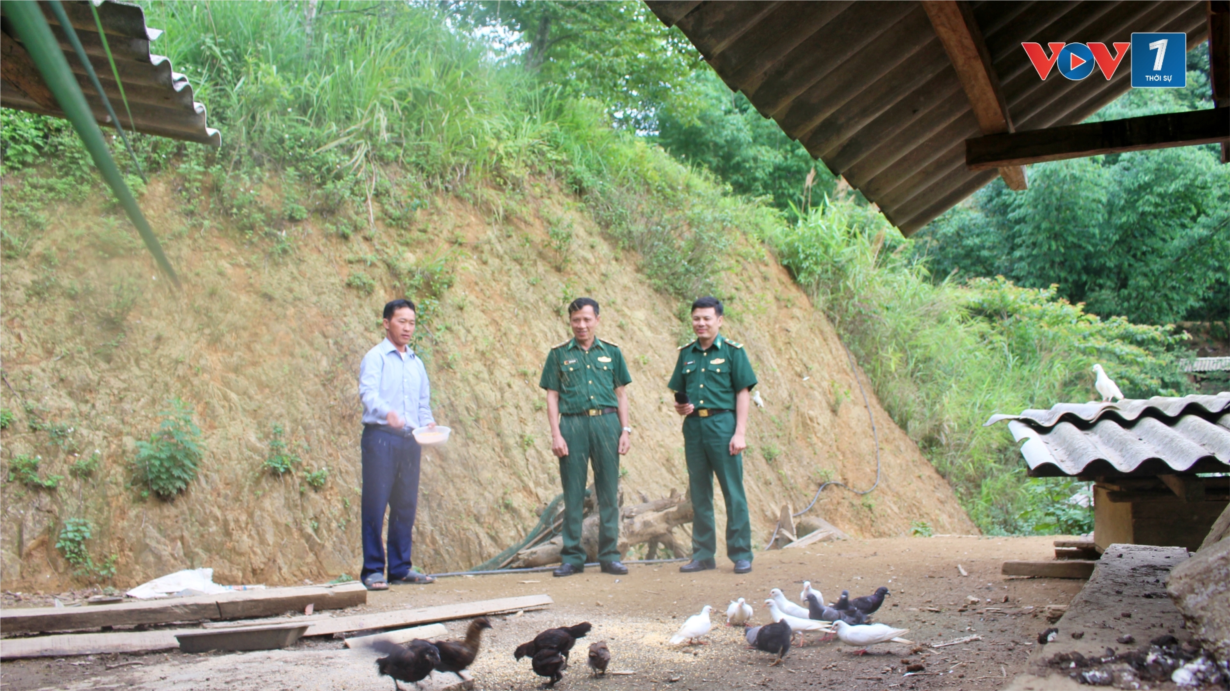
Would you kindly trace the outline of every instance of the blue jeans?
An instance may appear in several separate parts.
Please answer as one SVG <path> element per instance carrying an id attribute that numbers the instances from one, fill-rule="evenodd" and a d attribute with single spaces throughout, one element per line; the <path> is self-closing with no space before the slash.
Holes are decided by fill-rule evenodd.
<path id="1" fill-rule="evenodd" d="M 408 434 L 404 435 L 374 426 L 365 426 L 361 442 L 362 464 L 362 504 L 361 509 L 364 561 L 360 579 L 374 573 L 384 574 L 386 569 L 386 554 L 381 541 L 386 505 L 389 509 L 389 524 L 387 538 L 387 574 L 389 579 L 403 578 L 411 570 L 412 532 L 416 514 L 420 474 L 421 446 Z"/>

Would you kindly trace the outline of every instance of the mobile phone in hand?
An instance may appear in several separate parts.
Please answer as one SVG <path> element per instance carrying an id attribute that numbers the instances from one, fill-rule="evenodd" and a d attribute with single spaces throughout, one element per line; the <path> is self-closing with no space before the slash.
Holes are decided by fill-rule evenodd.
<path id="1" fill-rule="evenodd" d="M 680 405 L 686 405 L 690 403 L 688 396 L 683 392 L 677 392 L 674 394 L 675 402 Z"/>

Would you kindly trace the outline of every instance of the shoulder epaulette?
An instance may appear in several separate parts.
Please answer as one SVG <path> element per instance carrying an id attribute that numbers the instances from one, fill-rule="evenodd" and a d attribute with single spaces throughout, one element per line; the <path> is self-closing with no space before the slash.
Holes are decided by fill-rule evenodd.
<path id="1" fill-rule="evenodd" d="M 686 348 L 692 345 L 697 342 L 694 340 L 692 341 L 687 343 L 677 348 L 678 351 L 681 351 Z"/>
<path id="2" fill-rule="evenodd" d="M 557 349 L 563 347 L 567 345 L 571 342 L 571 339 L 569 339 L 565 341 L 556 345 L 552 346 L 551 350 Z"/>
<path id="3" fill-rule="evenodd" d="M 602 338 L 601 338 L 597 340 L 601 340 L 602 342 L 615 347 L 620 347 L 619 344 L 613 342 L 609 340 Z"/>
<path id="4" fill-rule="evenodd" d="M 736 349 L 742 349 L 743 345 L 734 341 L 726 340 L 725 343 Z"/>

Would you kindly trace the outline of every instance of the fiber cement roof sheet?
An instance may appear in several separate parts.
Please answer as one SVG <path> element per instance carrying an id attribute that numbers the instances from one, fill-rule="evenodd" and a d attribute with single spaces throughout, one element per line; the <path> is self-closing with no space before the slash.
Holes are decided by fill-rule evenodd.
<path id="1" fill-rule="evenodd" d="M 143 9 L 138 6 L 109 1 L 103 3 L 97 10 L 132 113 L 133 124 L 128 123 L 128 116 L 87 0 L 64 0 L 63 5 L 70 23 L 77 34 L 112 106 L 124 126 L 144 133 L 216 146 L 221 142 L 220 132 L 207 126 L 205 106 L 194 101 L 193 90 L 184 75 L 174 72 L 168 58 L 150 53 L 150 43 L 161 35 L 163 31 L 146 27 Z M 105 125 L 112 125 L 99 95 L 94 89 L 64 32 L 47 3 L 39 2 L 40 6 L 68 61 L 98 122 Z M 40 103 L 15 85 L 5 80 L 0 82 L 0 105 L 56 117 L 64 117 L 57 104 Z M 2 26 L 5 42 L 20 45 L 5 21 Z"/>

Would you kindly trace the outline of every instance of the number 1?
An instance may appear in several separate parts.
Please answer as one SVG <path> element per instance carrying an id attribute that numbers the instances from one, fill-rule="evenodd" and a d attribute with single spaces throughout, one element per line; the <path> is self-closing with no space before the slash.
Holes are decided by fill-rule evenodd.
<path id="1" fill-rule="evenodd" d="M 1159 71 L 1162 67 L 1167 45 L 1168 39 L 1162 39 L 1148 44 L 1148 48 L 1151 50 L 1156 50 L 1157 53 L 1153 67 L 1153 71 Z"/>

